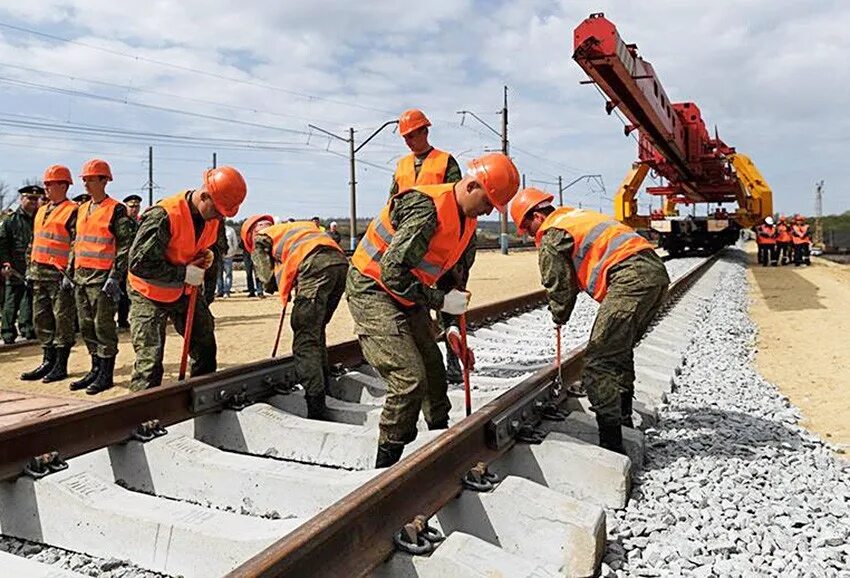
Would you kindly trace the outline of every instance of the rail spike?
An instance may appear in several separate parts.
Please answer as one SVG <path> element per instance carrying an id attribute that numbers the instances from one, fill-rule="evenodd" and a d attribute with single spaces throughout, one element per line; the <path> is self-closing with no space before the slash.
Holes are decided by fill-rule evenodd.
<path id="1" fill-rule="evenodd" d="M 445 540 L 445 536 L 438 530 L 427 523 L 427 518 L 423 515 L 417 515 L 412 521 L 404 525 L 394 536 L 394 543 L 397 549 L 412 555 L 423 555 L 431 553 L 435 548 L 437 544 Z"/>

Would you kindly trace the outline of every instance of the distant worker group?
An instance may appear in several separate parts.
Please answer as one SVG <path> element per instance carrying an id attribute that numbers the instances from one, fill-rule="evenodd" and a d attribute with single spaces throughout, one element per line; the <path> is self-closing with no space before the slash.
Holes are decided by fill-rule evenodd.
<path id="1" fill-rule="evenodd" d="M 770 266 L 787 265 L 792 263 L 796 266 L 811 264 L 810 256 L 811 248 L 811 235 L 808 224 L 803 216 L 796 214 L 789 223 L 784 215 L 779 216 L 777 223 L 772 216 L 766 217 L 763 222 L 755 227 L 756 240 L 758 249 L 757 259 L 761 266 Z"/>

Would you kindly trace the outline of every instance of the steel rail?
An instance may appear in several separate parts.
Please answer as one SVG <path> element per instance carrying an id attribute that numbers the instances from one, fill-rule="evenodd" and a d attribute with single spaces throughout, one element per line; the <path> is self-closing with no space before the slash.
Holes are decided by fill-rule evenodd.
<path id="1" fill-rule="evenodd" d="M 510 425 L 515 417 L 532 413 L 535 403 L 544 397 L 563 405 L 568 396 L 562 389 L 555 398 L 552 388 L 557 372 L 555 367 L 538 371 L 381 474 L 349 494 L 230 573 L 229 578 L 248 576 L 300 578 L 308 576 L 363 576 L 385 561 L 394 551 L 392 535 L 418 515 L 430 517 L 464 490 L 460 479 L 479 461 L 489 463 L 510 449 L 514 442 L 498 439 L 497 430 L 506 423 Z M 691 269 L 685 276 L 671 283 L 665 305 L 680 297 L 719 257 L 719 253 Z M 565 385 L 578 379 L 583 363 L 584 347 L 573 349 L 562 361 L 561 374 Z"/>
<path id="2" fill-rule="evenodd" d="M 33 457 L 56 451 L 63 460 L 131 439 L 137 427 L 152 420 L 157 420 L 161 426 L 167 426 L 233 404 L 255 401 L 274 394 L 280 388 L 297 383 L 292 355 L 226 368 L 215 373 L 129 395 L 35 421 L 29 421 L 0 428 L 0 480 L 12 479 L 18 476 Z M 468 312 L 470 323 L 479 324 L 514 311 L 539 305 L 546 298 L 543 290 L 475 308 Z M 328 347 L 329 360 L 332 364 L 352 367 L 364 363 L 357 340 L 350 340 Z"/>

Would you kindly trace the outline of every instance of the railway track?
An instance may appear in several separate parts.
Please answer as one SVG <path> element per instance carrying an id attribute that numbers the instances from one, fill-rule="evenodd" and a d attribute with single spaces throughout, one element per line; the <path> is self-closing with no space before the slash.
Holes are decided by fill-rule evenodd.
<path id="1" fill-rule="evenodd" d="M 552 330 L 541 292 L 470 311 L 471 343 L 477 358 L 473 415 L 462 420 L 462 391 L 452 390 L 452 428 L 443 432 L 422 432 L 399 464 L 385 471 L 372 470 L 384 384 L 362 360 L 356 341 L 332 346 L 329 356 L 339 368 L 329 401 L 332 423 L 302 419 L 306 412 L 290 357 L 263 361 L 34 422 L 0 429 L 0 531 L 13 546 L 25 539 L 31 550 L 44 543 L 82 561 L 79 569 L 104 568 L 132 576 L 142 568 L 174 576 L 352 576 L 373 573 L 388 576 L 464 575 L 453 565 L 477 552 L 481 565 L 517 569 L 517 575 L 591 575 L 599 565 L 605 541 L 604 508 L 622 508 L 628 496 L 631 462 L 594 446 L 595 427 L 584 400 L 569 397 L 554 382 L 570 383 L 579 376 L 583 346 L 595 313 L 595 303 L 582 298 L 565 337 L 565 354 L 558 372 L 553 366 Z M 662 318 L 637 350 L 636 409 L 644 426 L 651 425 L 678 363 L 675 345 L 687 328 L 689 289 L 710 267 L 714 258 L 667 261 L 673 281 L 669 308 L 679 312 Z M 420 559 L 394 553 L 393 536 L 406 527 L 399 541 L 435 553 Z M 435 516 L 434 523 L 448 538 L 443 542 L 428 533 L 414 533 L 416 516 Z M 642 435 L 636 430 L 626 437 L 633 464 L 642 461 Z M 19 558 L 0 563 L 27 565 L 21 576 L 57 569 Z"/>

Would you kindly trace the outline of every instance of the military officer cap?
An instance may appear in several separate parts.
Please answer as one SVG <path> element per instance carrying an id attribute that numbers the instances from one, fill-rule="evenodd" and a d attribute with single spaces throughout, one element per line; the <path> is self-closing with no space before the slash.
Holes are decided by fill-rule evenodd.
<path id="1" fill-rule="evenodd" d="M 132 194 L 127 196 L 123 199 L 123 204 L 134 203 L 141 204 L 142 200 L 141 196 L 136 194 Z"/>
<path id="2" fill-rule="evenodd" d="M 45 195 L 46 193 L 44 188 L 38 185 L 26 185 L 18 189 L 18 193 L 23 196 L 34 196 L 41 197 Z"/>
<path id="3" fill-rule="evenodd" d="M 87 193 L 81 193 L 72 198 L 74 202 L 79 204 L 87 201 L 90 199 L 90 195 Z"/>

